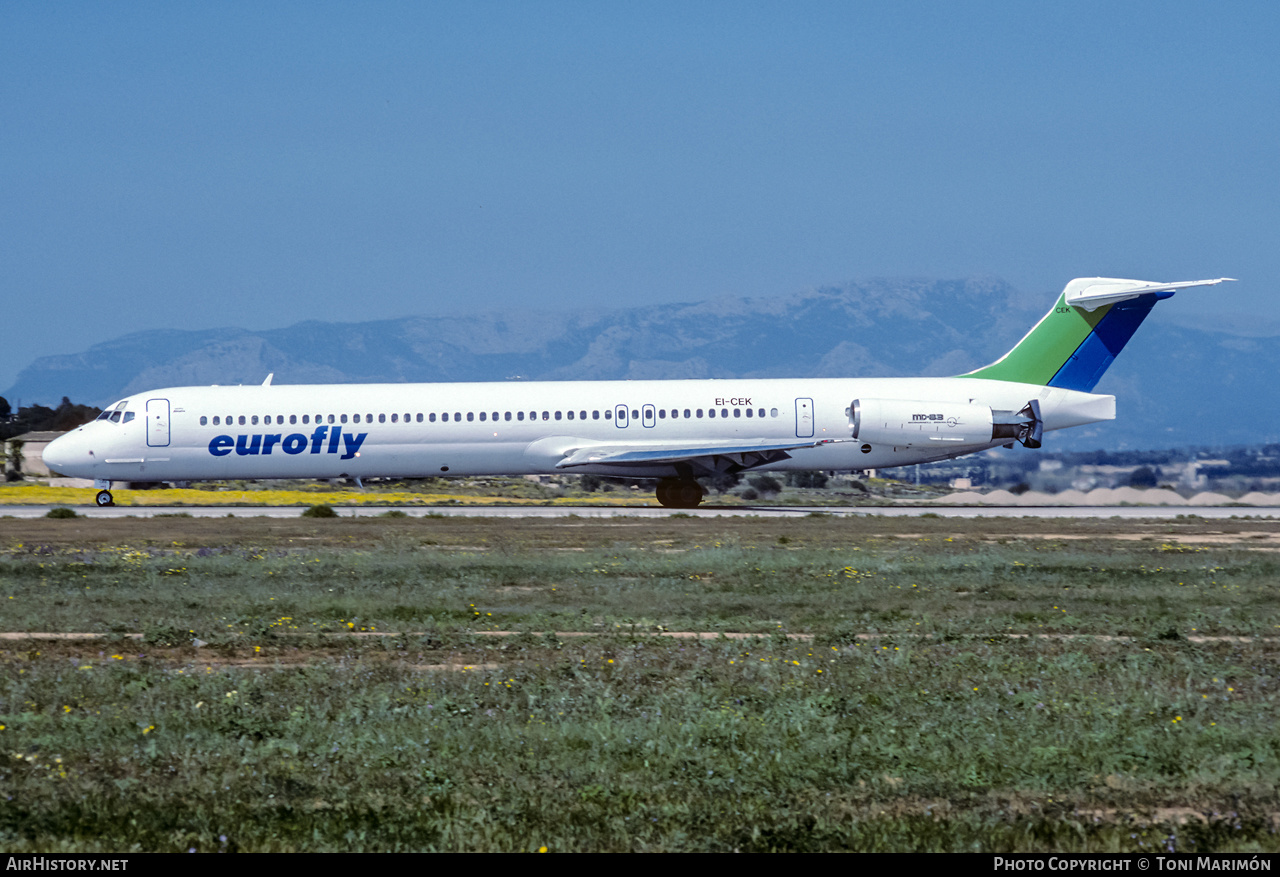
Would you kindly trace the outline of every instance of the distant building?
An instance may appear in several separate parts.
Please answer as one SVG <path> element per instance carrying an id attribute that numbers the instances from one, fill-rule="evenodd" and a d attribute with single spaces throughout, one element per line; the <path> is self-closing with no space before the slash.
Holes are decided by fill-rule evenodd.
<path id="1" fill-rule="evenodd" d="M 5 472 L 7 477 L 10 473 L 31 476 L 47 476 L 52 474 L 43 461 L 43 451 L 48 444 L 66 433 L 55 431 L 35 431 L 22 434 L 9 439 L 5 443 Z"/>

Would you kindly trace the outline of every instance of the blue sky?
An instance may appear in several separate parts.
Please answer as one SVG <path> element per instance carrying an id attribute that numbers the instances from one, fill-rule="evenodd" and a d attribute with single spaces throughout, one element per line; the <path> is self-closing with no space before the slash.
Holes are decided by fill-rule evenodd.
<path id="1" fill-rule="evenodd" d="M 1176 280 L 1233 275 L 1243 282 L 1184 294 L 1168 305 L 1182 317 L 1280 319 L 1280 51 L 1280 3 L 562 3 L 72 3 L 7 1 L 0 6 L 0 287 L 5 305 L 0 388 L 39 355 L 72 352 L 131 331 L 154 328 L 277 327 L 308 319 L 347 321 L 507 307 L 557 309 L 777 295 L 861 277 L 998 275 L 1047 301 L 1074 275 Z"/>

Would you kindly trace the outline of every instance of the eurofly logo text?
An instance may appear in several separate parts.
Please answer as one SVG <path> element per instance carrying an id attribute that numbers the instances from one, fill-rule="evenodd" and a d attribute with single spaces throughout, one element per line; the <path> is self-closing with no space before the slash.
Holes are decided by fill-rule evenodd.
<path id="1" fill-rule="evenodd" d="M 341 443 L 344 452 L 340 459 L 347 460 L 356 456 L 368 433 L 354 434 L 341 432 L 339 428 L 330 429 L 326 425 L 317 426 L 310 437 L 300 433 L 285 436 L 280 434 L 263 434 L 239 435 L 234 438 L 228 435 L 215 436 L 210 442 L 208 448 L 210 454 L 219 457 L 228 455 L 234 450 L 237 455 L 270 455 L 277 446 L 286 454 L 297 455 L 308 451 L 312 454 L 326 453 L 337 454 Z"/>

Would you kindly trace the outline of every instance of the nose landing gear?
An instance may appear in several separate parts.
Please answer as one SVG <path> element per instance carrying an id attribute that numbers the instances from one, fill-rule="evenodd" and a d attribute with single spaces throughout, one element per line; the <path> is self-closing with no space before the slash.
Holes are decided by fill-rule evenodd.
<path id="1" fill-rule="evenodd" d="M 100 489 L 95 498 L 95 502 L 98 507 L 109 507 L 114 506 L 114 501 L 113 496 L 110 490 L 112 483 L 110 480 L 95 480 L 94 487 Z"/>

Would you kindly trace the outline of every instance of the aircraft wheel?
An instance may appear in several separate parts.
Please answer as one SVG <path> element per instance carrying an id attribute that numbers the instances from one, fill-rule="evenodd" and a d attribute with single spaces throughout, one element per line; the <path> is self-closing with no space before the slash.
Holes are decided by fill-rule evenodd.
<path id="1" fill-rule="evenodd" d="M 680 483 L 676 491 L 678 498 L 678 507 L 691 509 L 696 508 L 700 504 L 704 496 L 704 493 L 700 485 L 693 481 L 689 481 Z"/>
<path id="2" fill-rule="evenodd" d="M 663 507 L 670 508 L 685 509 L 698 507 L 704 495 L 702 487 L 692 480 L 678 480 L 672 479 L 660 481 L 657 487 L 656 494 L 658 501 Z"/>
<path id="3" fill-rule="evenodd" d="M 107 490 L 103 490 L 98 492 L 95 498 L 95 501 L 98 507 L 109 507 L 114 506 L 114 501 L 111 492 Z"/>

